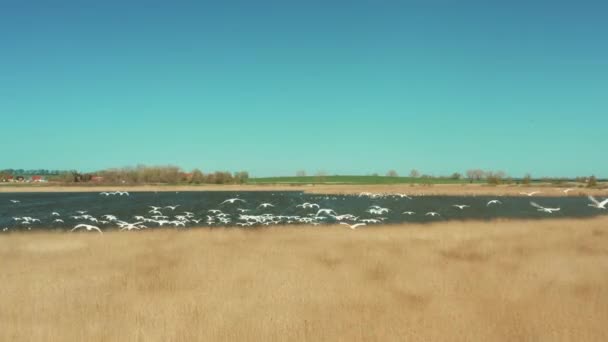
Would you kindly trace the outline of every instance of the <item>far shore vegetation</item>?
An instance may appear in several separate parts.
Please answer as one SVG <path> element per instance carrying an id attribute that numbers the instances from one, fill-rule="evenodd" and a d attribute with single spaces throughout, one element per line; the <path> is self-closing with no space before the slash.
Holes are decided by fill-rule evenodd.
<path id="1" fill-rule="evenodd" d="M 534 178 L 529 174 L 518 178 L 512 177 L 503 171 L 490 171 L 478 169 L 470 169 L 463 173 L 455 172 L 449 175 L 438 175 L 424 174 L 413 168 L 406 176 L 400 176 L 396 170 L 390 170 L 382 175 L 375 173 L 364 175 L 331 175 L 324 171 L 320 171 L 308 176 L 305 170 L 296 171 L 295 176 L 267 177 L 251 177 L 247 171 L 232 172 L 228 171 L 204 172 L 198 169 L 186 171 L 176 166 L 151 166 L 139 165 L 135 167 L 114 168 L 92 172 L 81 172 L 74 170 L 55 170 L 37 169 L 33 170 L 15 169 L 8 169 L 0 170 L 0 183 L 9 183 L 17 185 L 39 184 L 41 183 L 57 185 L 167 185 L 244 184 L 262 185 L 281 184 L 285 185 L 326 184 L 355 184 L 359 185 L 376 184 L 416 184 L 420 185 L 453 184 L 522 185 L 522 186 L 544 184 L 560 186 L 599 187 L 608 180 L 598 179 L 594 176 L 583 176 L 572 178 L 539 177 Z"/>

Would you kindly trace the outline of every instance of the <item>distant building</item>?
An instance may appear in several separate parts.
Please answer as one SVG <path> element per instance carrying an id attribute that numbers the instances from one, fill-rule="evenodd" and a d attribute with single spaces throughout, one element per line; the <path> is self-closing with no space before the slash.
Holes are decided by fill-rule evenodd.
<path id="1" fill-rule="evenodd" d="M 43 177 L 44 176 L 35 175 L 33 177 L 32 175 L 30 181 L 33 182 L 38 182 L 36 183 L 43 182 L 45 181 Z"/>
<path id="2" fill-rule="evenodd" d="M 15 181 L 18 182 L 25 182 L 25 177 L 23 176 L 17 176 L 16 178 L 15 176 Z"/>

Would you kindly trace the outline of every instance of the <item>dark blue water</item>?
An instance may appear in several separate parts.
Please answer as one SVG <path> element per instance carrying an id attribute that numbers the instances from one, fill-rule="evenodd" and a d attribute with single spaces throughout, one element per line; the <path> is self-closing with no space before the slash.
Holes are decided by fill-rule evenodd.
<path id="1" fill-rule="evenodd" d="M 161 225 L 153 220 L 150 206 L 161 207 L 179 205 L 175 210 L 164 208 L 159 211 L 167 218 L 155 218 L 164 222 L 162 227 L 235 226 L 247 223 L 248 227 L 282 224 L 327 224 L 341 222 L 353 223 L 373 219 L 385 224 L 412 222 L 418 223 L 454 220 L 509 218 L 528 219 L 559 218 L 581 218 L 608 214 L 607 210 L 600 210 L 587 206 L 590 202 L 584 197 L 556 197 L 436 196 L 424 196 L 408 199 L 395 196 L 386 196 L 379 198 L 361 197 L 354 195 L 322 195 L 293 192 L 134 192 L 127 196 L 105 196 L 95 193 L 0 193 L 0 232 L 5 231 L 47 229 L 71 229 L 79 223 L 93 224 L 103 230 L 118 229 L 120 221 L 131 223 L 140 222 L 148 228 L 155 228 Z M 305 202 L 316 203 L 322 208 L 333 209 L 332 215 L 318 214 L 318 208 L 302 208 L 297 206 Z M 561 209 L 553 214 L 541 212 L 530 204 L 531 200 L 545 207 Z M 389 212 L 375 213 L 367 212 L 371 205 L 389 209 Z M 225 199 L 237 197 L 247 202 L 238 201 L 234 204 L 221 204 Z M 487 206 L 487 201 L 498 198 L 503 204 Z M 454 203 L 471 206 L 463 210 L 453 207 Z M 275 207 L 261 208 L 259 204 L 267 202 Z M 117 219 L 102 219 L 105 214 L 115 215 Z M 218 209 L 224 213 L 210 213 L 209 209 Z M 432 211 L 440 215 L 433 217 L 425 214 Z M 354 216 L 344 218 L 336 217 L 345 213 Z M 413 211 L 414 215 L 404 215 L 403 211 Z M 57 212 L 60 216 L 52 216 L 51 212 Z M 238 209 L 249 210 L 242 214 Z M 186 218 L 184 212 L 192 212 Z M 23 220 L 24 216 L 35 220 Z M 376 224 L 371 221 L 367 221 L 368 225 Z M 59 218 L 64 222 L 53 222 Z M 87 211 L 83 215 L 77 211 Z M 144 216 L 136 220 L 134 216 Z"/>

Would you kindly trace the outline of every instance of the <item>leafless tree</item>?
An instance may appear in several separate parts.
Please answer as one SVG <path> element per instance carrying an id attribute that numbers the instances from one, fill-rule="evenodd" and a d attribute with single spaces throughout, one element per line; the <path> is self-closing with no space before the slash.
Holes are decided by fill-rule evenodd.
<path id="1" fill-rule="evenodd" d="M 327 177 L 327 172 L 323 170 L 319 170 L 315 175 L 316 181 L 320 183 L 324 182 L 325 180 L 326 175 Z"/>
<path id="2" fill-rule="evenodd" d="M 238 184 L 241 184 L 246 183 L 249 178 L 249 173 L 246 171 L 242 171 L 238 172 L 235 172 L 234 177 L 234 182 Z"/>
<path id="3" fill-rule="evenodd" d="M 66 182 L 85 182 L 91 179 L 93 175 L 101 178 L 104 183 L 113 184 L 122 184 L 126 183 L 133 184 L 152 184 L 156 183 L 171 184 L 176 184 L 185 182 L 198 183 L 213 183 L 217 184 L 236 183 L 245 183 L 249 177 L 247 171 L 242 171 L 232 174 L 226 171 L 219 171 L 205 175 L 200 170 L 195 169 L 190 173 L 185 173 L 179 167 L 173 166 L 151 166 L 139 165 L 135 167 L 128 167 L 102 170 L 91 174 L 81 174 L 74 172 L 78 177 L 64 177 Z"/>
<path id="4" fill-rule="evenodd" d="M 597 186 L 597 178 L 593 175 L 589 177 L 587 183 L 587 187 L 593 187 Z"/>
<path id="5" fill-rule="evenodd" d="M 456 172 L 454 173 L 450 176 L 451 179 L 458 180 L 462 178 L 462 175 L 460 173 Z"/>
<path id="6" fill-rule="evenodd" d="M 498 170 L 500 171 L 488 171 L 485 173 L 485 177 L 488 183 L 491 184 L 498 185 L 496 184 L 501 184 L 506 176 L 506 172 Z"/>
<path id="7" fill-rule="evenodd" d="M 203 183 L 204 181 L 204 174 L 198 169 L 194 169 L 191 173 L 191 177 L 190 182 L 197 184 Z"/>
<path id="8" fill-rule="evenodd" d="M 469 169 L 471 170 L 467 170 L 466 173 L 467 178 L 471 181 L 476 180 L 474 181 L 478 181 L 484 178 L 485 177 L 485 173 L 483 170 L 479 169 Z"/>
<path id="9" fill-rule="evenodd" d="M 388 177 L 397 177 L 399 176 L 397 172 L 394 170 L 389 170 L 386 175 Z"/>

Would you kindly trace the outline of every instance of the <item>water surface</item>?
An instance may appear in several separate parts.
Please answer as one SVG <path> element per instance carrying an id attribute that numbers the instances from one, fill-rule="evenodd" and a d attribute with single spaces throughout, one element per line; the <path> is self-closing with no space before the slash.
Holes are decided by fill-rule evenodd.
<path id="1" fill-rule="evenodd" d="M 163 226 L 191 227 L 196 226 L 233 226 L 249 223 L 251 227 L 278 224 L 327 224 L 339 222 L 355 223 L 364 221 L 371 225 L 373 219 L 385 224 L 416 223 L 469 219 L 486 220 L 500 218 L 523 219 L 566 218 L 582 218 L 608 214 L 603 210 L 588 207 L 589 201 L 586 197 L 522 197 L 492 196 L 423 196 L 407 198 L 391 195 L 376 198 L 354 195 L 323 195 L 298 192 L 266 192 L 262 191 L 244 192 L 213 192 L 132 192 L 128 195 L 115 195 L 105 196 L 98 193 L 69 192 L 61 193 L 0 193 L 0 231 L 48 229 L 70 229 L 81 223 L 96 225 L 104 230 L 119 228 L 118 222 L 140 222 L 148 228 L 156 228 L 160 224 L 151 220 L 164 220 Z M 541 212 L 529 202 L 533 201 L 545 207 L 560 208 L 558 212 L 552 214 Z M 332 209 L 331 214 L 319 213 L 317 208 L 303 208 L 297 206 L 307 202 L 317 204 L 319 208 Z M 165 218 L 152 218 L 160 214 L 150 213 L 150 206 L 164 207 L 160 211 Z M 378 213 L 368 212 L 371 206 L 389 209 Z M 228 198 L 240 198 L 233 204 L 220 204 Z M 487 202 L 497 198 L 501 204 L 487 206 Z M 105 214 L 115 215 L 117 220 L 102 219 Z M 469 206 L 463 210 L 455 208 L 456 203 Z M 439 216 L 428 216 L 427 212 L 437 212 Z M 260 207 L 261 203 L 271 203 L 267 208 Z M 22 217 L 28 217 L 35 220 L 24 222 Z M 407 211 L 414 212 L 411 216 L 402 213 Z M 339 217 L 350 213 L 353 217 Z M 178 205 L 175 210 L 166 207 Z M 220 210 L 221 212 L 209 212 L 209 210 Z M 64 222 L 55 222 L 58 218 Z M 173 224 L 180 220 L 182 224 Z M 60 215 L 52 215 L 53 211 Z"/>

